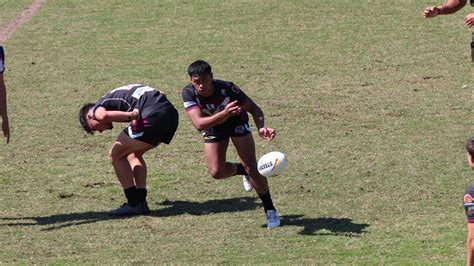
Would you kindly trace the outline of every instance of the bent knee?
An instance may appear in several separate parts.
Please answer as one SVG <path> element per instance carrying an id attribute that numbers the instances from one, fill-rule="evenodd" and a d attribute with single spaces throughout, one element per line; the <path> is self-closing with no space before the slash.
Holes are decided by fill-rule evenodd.
<path id="1" fill-rule="evenodd" d="M 215 179 L 222 179 L 226 177 L 225 174 L 226 173 L 222 170 L 217 168 L 215 169 L 210 169 L 208 170 L 211 176 Z"/>
<path id="2" fill-rule="evenodd" d="M 112 149 L 110 149 L 108 153 L 108 157 L 110 161 L 113 161 L 112 153 Z"/>
<path id="3" fill-rule="evenodd" d="M 113 147 L 109 150 L 108 154 L 109 160 L 113 162 L 114 162 L 123 158 L 125 158 L 129 155 L 127 154 L 123 154 L 123 152 L 122 152 L 117 149 Z"/>

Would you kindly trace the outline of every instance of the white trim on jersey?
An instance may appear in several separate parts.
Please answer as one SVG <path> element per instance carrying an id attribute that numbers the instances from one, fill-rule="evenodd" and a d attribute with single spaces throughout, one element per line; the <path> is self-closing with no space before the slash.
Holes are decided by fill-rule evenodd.
<path id="1" fill-rule="evenodd" d="M 184 108 L 186 109 L 192 106 L 197 105 L 199 105 L 194 101 L 185 101 L 184 104 Z"/>
<path id="2" fill-rule="evenodd" d="M 130 90 L 135 87 L 140 86 L 146 86 L 142 84 L 128 84 L 130 85 L 126 85 L 116 88 L 109 92 L 110 93 L 112 93 L 118 90 Z"/>
<path id="3" fill-rule="evenodd" d="M 141 137 L 144 133 L 145 132 L 136 133 L 138 134 L 133 134 L 133 132 L 130 124 L 127 129 L 128 129 L 128 133 L 131 138 L 134 139 Z"/>

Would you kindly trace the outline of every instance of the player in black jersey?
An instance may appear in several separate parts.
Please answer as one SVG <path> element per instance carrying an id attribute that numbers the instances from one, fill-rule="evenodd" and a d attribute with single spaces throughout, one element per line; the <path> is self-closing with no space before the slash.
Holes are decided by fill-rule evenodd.
<path id="1" fill-rule="evenodd" d="M 444 4 L 437 6 L 429 6 L 425 8 L 424 13 L 425 17 L 429 18 L 438 16 L 439 15 L 445 15 L 452 14 L 458 11 L 463 8 L 466 4 L 468 0 L 447 0 Z M 474 13 L 469 13 L 465 18 L 465 24 L 471 28 L 474 24 Z M 474 1 L 472 0 L 471 1 L 471 5 L 473 5 Z"/>
<path id="2" fill-rule="evenodd" d="M 201 132 L 204 139 L 204 151 L 208 169 L 213 178 L 221 179 L 236 175 L 243 175 L 244 184 L 248 191 L 254 188 L 262 201 L 267 219 L 268 228 L 279 226 L 280 220 L 271 198 L 267 179 L 258 173 L 254 139 L 249 128 L 247 112 L 251 114 L 261 137 L 267 140 L 272 140 L 276 133 L 274 129 L 266 127 L 264 121 L 264 114 L 257 104 L 238 87 L 231 82 L 213 79 L 211 67 L 207 62 L 199 60 L 192 63 L 188 68 L 188 72 L 191 82 L 182 89 L 182 96 L 185 110 L 193 125 Z M 242 163 L 231 163 L 226 161 L 226 154 L 230 138 Z"/>
<path id="3" fill-rule="evenodd" d="M 5 65 L 4 64 L 5 60 L 4 51 L 2 46 L 0 46 L 0 114 L 2 118 L 2 128 L 4 139 L 4 143 L 9 143 L 10 135 L 9 123 L 8 118 L 7 110 L 6 91 L 6 87 L 4 82 L 4 78 L 3 74 L 5 69 Z"/>
<path id="4" fill-rule="evenodd" d="M 109 152 L 109 156 L 111 160 L 119 181 L 123 187 L 127 202 L 117 209 L 110 212 L 111 215 L 121 215 L 146 214 L 150 212 L 146 199 L 147 193 L 146 185 L 147 169 L 143 156 L 144 153 L 162 143 L 169 144 L 173 137 L 178 125 L 178 112 L 164 94 L 154 88 L 140 84 L 131 84 L 114 89 L 94 103 L 84 104 L 79 113 L 79 120 L 84 130 L 92 135 L 95 130 L 100 132 L 113 128 L 113 122 L 130 122 L 126 128 L 120 133 Z"/>

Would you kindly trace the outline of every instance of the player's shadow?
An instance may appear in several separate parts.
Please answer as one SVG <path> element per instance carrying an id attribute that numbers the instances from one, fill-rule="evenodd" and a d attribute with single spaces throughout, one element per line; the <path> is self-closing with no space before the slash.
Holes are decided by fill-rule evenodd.
<path id="1" fill-rule="evenodd" d="M 357 224 L 352 222 L 352 219 L 346 218 L 304 218 L 303 215 L 287 215 L 281 217 L 281 226 L 294 226 L 303 227 L 299 234 L 306 235 L 337 235 L 350 236 L 354 237 L 364 233 L 369 224 Z"/>
<path id="2" fill-rule="evenodd" d="M 200 216 L 201 215 L 207 215 L 212 213 L 216 213 L 239 212 L 251 210 L 261 207 L 260 204 L 255 202 L 256 198 L 250 197 L 238 197 L 240 198 L 221 199 L 213 200 L 209 200 L 203 203 L 198 202 L 182 201 L 174 201 L 166 200 L 161 203 L 161 205 L 166 206 L 165 208 L 152 210 L 150 215 L 160 217 L 166 217 L 187 214 Z"/>
<path id="3" fill-rule="evenodd" d="M 255 202 L 256 199 L 251 197 L 240 197 L 236 198 L 211 200 L 204 202 L 176 201 L 171 201 L 167 200 L 161 203 L 165 208 L 151 211 L 150 215 L 156 217 L 163 217 L 176 216 L 185 214 L 198 215 L 206 215 L 212 213 L 237 212 L 252 210 L 257 208 L 261 205 Z M 110 215 L 106 212 L 89 212 L 60 214 L 45 216 L 13 217 L 0 217 L 0 226 L 45 226 L 41 231 L 48 231 L 60 229 L 66 227 L 79 225 L 115 219 L 128 219 L 134 216 L 127 216 L 119 217 Z"/>
<path id="4" fill-rule="evenodd" d="M 222 213 L 247 211 L 261 208 L 260 204 L 256 202 L 256 198 L 250 197 L 240 197 L 236 198 L 211 200 L 203 202 L 179 201 L 175 201 L 165 200 L 159 204 L 165 208 L 159 208 L 155 209 L 156 205 L 152 205 L 152 210 L 149 216 L 158 217 L 164 217 L 177 216 L 187 214 L 199 216 L 214 213 Z M 42 226 L 41 231 L 50 231 L 72 226 L 87 224 L 115 219 L 128 219 L 134 216 L 125 216 L 123 217 L 111 216 L 106 212 L 84 212 L 78 213 L 59 214 L 47 216 L 11 217 L 0 217 L 0 226 Z M 334 235 L 357 236 L 365 232 L 365 228 L 369 226 L 368 224 L 354 224 L 351 219 L 345 218 L 304 218 L 303 215 L 287 215 L 281 217 L 281 226 L 296 226 L 302 228 L 299 234 L 306 235 Z"/>
<path id="5" fill-rule="evenodd" d="M 0 226 L 47 226 L 46 228 L 42 228 L 41 231 L 49 231 L 71 226 L 86 224 L 113 219 L 117 219 L 117 217 L 112 217 L 106 212 L 83 212 L 79 213 L 59 214 L 48 216 L 36 216 L 14 217 L 0 217 L 0 221 L 7 221 L 0 223 Z"/>

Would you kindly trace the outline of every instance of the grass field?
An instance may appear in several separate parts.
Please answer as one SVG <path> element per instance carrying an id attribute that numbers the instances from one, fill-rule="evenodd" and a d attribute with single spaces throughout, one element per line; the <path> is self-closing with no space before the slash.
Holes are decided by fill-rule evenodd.
<path id="1" fill-rule="evenodd" d="M 465 219 L 461 199 L 465 188 L 473 178 L 467 166 L 463 144 L 473 134 L 472 113 L 473 88 L 469 48 L 472 32 L 463 25 L 464 16 L 471 10 L 469 6 L 454 15 L 425 20 L 422 14 L 423 8 L 443 1 L 400 0 L 390 3 L 383 1 L 317 0 L 282 1 L 278 0 L 228 0 L 96 1 L 48 0 L 29 23 L 24 24 L 4 45 L 7 57 L 5 77 L 8 93 L 12 143 L 0 146 L 0 264 L 317 264 L 416 264 L 462 265 L 465 260 Z M 188 121 L 182 107 L 181 89 L 188 81 L 186 67 L 197 58 L 211 62 L 215 78 L 234 81 L 264 109 L 268 126 L 277 129 L 277 138 L 271 142 L 256 139 L 258 156 L 275 149 L 287 154 L 289 166 L 284 174 L 270 179 L 271 192 L 282 219 L 282 227 L 267 230 L 259 198 L 243 190 L 240 177 L 215 182 L 207 173 L 200 136 Z M 77 111 L 83 103 L 93 101 L 115 87 L 137 81 L 164 90 L 180 112 L 180 127 L 171 145 L 157 148 L 148 153 L 150 216 L 115 219 L 106 213 L 122 203 L 123 195 L 107 156 L 108 148 L 122 127 L 91 137 L 83 136 L 77 120 Z M 0 28 L 5 25 L 28 5 L 28 1 L 1 0 Z M 231 147 L 229 157 L 235 161 L 236 156 Z"/>

